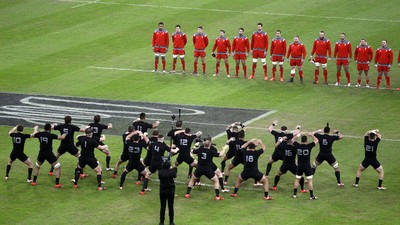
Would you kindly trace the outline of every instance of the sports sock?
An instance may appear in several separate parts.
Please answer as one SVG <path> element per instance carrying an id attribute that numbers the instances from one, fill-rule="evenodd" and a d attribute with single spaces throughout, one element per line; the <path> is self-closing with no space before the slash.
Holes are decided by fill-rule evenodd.
<path id="1" fill-rule="evenodd" d="M 268 176 L 270 171 L 271 171 L 272 167 L 272 163 L 268 163 L 267 165 L 266 172 L 266 176 Z"/>
<path id="2" fill-rule="evenodd" d="M 202 69 L 203 73 L 206 73 L 206 63 L 204 63 L 206 62 L 202 63 Z"/>
<path id="3" fill-rule="evenodd" d="M 187 192 L 185 193 L 190 194 L 192 188 L 191 187 L 187 187 Z"/>
<path id="4" fill-rule="evenodd" d="M 274 186 L 276 187 L 280 179 L 280 176 L 276 175 L 274 181 Z"/>
<path id="5" fill-rule="evenodd" d="M 126 171 L 124 171 L 121 176 L 120 181 L 120 187 L 124 186 L 123 185 L 127 174 Z"/>
<path id="6" fill-rule="evenodd" d="M 252 66 L 252 75 L 250 76 L 254 76 L 255 74 L 255 72 L 257 64 L 253 63 Z"/>
<path id="7" fill-rule="evenodd" d="M 235 75 L 238 76 L 239 70 L 240 66 L 239 68 L 239 65 L 236 65 L 235 70 Z"/>
<path id="8" fill-rule="evenodd" d="M 358 184 L 360 179 L 360 177 L 356 177 L 355 182 L 355 184 Z"/>
<path id="9" fill-rule="evenodd" d="M 299 182 L 301 189 L 302 190 L 304 190 L 304 177 L 301 177 L 300 181 Z"/>
<path id="10" fill-rule="evenodd" d="M 267 77 L 268 76 L 267 67 L 266 63 L 264 66 L 263 64 L 264 76 Z"/>
<path id="11" fill-rule="evenodd" d="M 164 70 L 166 69 L 166 61 L 164 57 L 162 60 L 163 71 Z"/>
<path id="12" fill-rule="evenodd" d="M 361 79 L 358 79 L 357 82 L 360 86 L 361 83 Z"/>
<path id="13" fill-rule="evenodd" d="M 28 179 L 31 180 L 33 168 L 28 168 Z"/>
<path id="14" fill-rule="evenodd" d="M 309 190 L 310 196 L 311 197 L 313 197 L 314 196 L 313 191 L 314 190 Z"/>
<path id="15" fill-rule="evenodd" d="M 102 187 L 101 186 L 102 175 L 100 174 L 101 175 L 97 175 L 97 179 L 98 187 Z"/>
<path id="16" fill-rule="evenodd" d="M 379 87 L 381 82 L 382 76 L 378 76 L 377 79 L 377 87 Z"/>
<path id="17" fill-rule="evenodd" d="M 220 63 L 216 63 L 216 74 L 219 74 Z"/>
<path id="18" fill-rule="evenodd" d="M 226 162 L 224 159 L 221 163 L 221 171 L 224 171 L 225 170 Z"/>
<path id="19" fill-rule="evenodd" d="M 297 195 L 297 188 L 294 188 L 293 193 L 293 195 Z"/>
<path id="20" fill-rule="evenodd" d="M 141 181 L 142 174 L 139 172 L 138 171 L 137 181 Z"/>
<path id="21" fill-rule="evenodd" d="M 235 186 L 234 190 L 234 194 L 238 194 L 237 193 L 239 189 L 240 188 L 236 188 Z"/>
<path id="22" fill-rule="evenodd" d="M 382 187 L 382 183 L 383 181 L 384 180 L 380 179 L 379 178 L 378 187 Z"/>
<path id="23" fill-rule="evenodd" d="M 188 176 L 189 174 L 191 176 L 193 171 L 193 167 L 191 166 L 189 166 Z"/>
<path id="24" fill-rule="evenodd" d="M 11 165 L 7 165 L 6 168 L 6 177 L 10 176 L 9 175 L 9 173 L 11 169 Z"/>
<path id="25" fill-rule="evenodd" d="M 268 192 L 264 192 L 264 197 L 268 197 Z"/>
<path id="26" fill-rule="evenodd" d="M 224 186 L 223 178 L 221 177 L 222 178 L 218 178 L 221 190 L 224 190 L 225 189 Z"/>
<path id="27" fill-rule="evenodd" d="M 350 83 L 350 74 L 351 73 L 347 72 L 346 73 L 347 82 Z"/>
<path id="28" fill-rule="evenodd" d="M 328 81 L 328 71 L 327 70 L 323 70 L 324 80 L 325 83 L 329 82 Z"/>
<path id="29" fill-rule="evenodd" d="M 337 77 L 337 82 L 340 83 L 340 81 L 341 73 L 339 72 L 338 71 L 336 75 Z"/>
<path id="30" fill-rule="evenodd" d="M 52 165 L 51 168 L 49 172 L 53 172 L 54 171 L 54 167 Z"/>
<path id="31" fill-rule="evenodd" d="M 194 62 L 194 73 L 197 73 L 197 68 L 198 62 Z"/>
<path id="32" fill-rule="evenodd" d="M 316 68 L 314 72 L 315 74 L 315 81 L 318 82 L 319 72 L 318 68 L 317 70 Z"/>
<path id="33" fill-rule="evenodd" d="M 146 191 L 144 190 L 147 189 L 149 180 L 150 179 L 146 178 L 145 177 L 142 189 L 142 191 Z"/>
<path id="34" fill-rule="evenodd" d="M 173 65 L 172 70 L 176 70 L 176 68 L 177 58 L 173 58 Z"/>
<path id="35" fill-rule="evenodd" d="M 216 197 L 219 197 L 220 194 L 219 189 L 215 189 L 215 193 Z"/>
<path id="36" fill-rule="evenodd" d="M 81 170 L 79 168 L 75 168 L 75 174 L 74 181 L 75 179 L 74 183 L 76 186 L 80 177 L 80 174 Z"/>
<path id="37" fill-rule="evenodd" d="M 186 70 L 185 67 L 185 61 L 182 57 L 181 62 L 182 66 L 182 70 Z"/>
<path id="38" fill-rule="evenodd" d="M 280 78 L 283 78 L 283 74 L 284 70 L 283 66 L 280 66 Z"/>
<path id="39" fill-rule="evenodd" d="M 337 183 L 340 184 L 341 182 L 340 175 L 340 171 L 335 171 L 335 175 L 337 180 Z"/>
<path id="40" fill-rule="evenodd" d="M 157 70 L 158 68 L 158 60 L 157 58 L 154 62 L 154 69 Z"/>
<path id="41" fill-rule="evenodd" d="M 275 78 L 276 74 L 276 67 L 273 67 L 272 70 L 272 77 Z"/>
<path id="42" fill-rule="evenodd" d="M 386 80 L 387 89 L 388 88 L 390 88 L 390 77 L 389 76 L 385 76 Z"/>
<path id="43" fill-rule="evenodd" d="M 244 76 L 247 76 L 247 66 L 245 65 L 243 65 Z"/>
<path id="44" fill-rule="evenodd" d="M 228 180 L 229 176 L 227 175 L 225 175 L 224 180 L 226 183 Z"/>
<path id="45" fill-rule="evenodd" d="M 111 156 L 106 156 L 106 168 L 110 168 L 110 166 Z"/>
<path id="46" fill-rule="evenodd" d="M 37 180 L 37 176 L 34 176 L 33 178 L 33 182 L 36 182 Z"/>
<path id="47" fill-rule="evenodd" d="M 300 78 L 303 78 L 303 71 L 301 71 L 303 70 L 299 71 L 299 74 Z"/>
<path id="48" fill-rule="evenodd" d="M 229 64 L 227 63 L 225 63 L 226 71 L 227 75 L 229 75 Z"/>
<path id="49" fill-rule="evenodd" d="M 60 178 L 55 178 L 55 184 L 58 185 L 60 180 Z"/>
<path id="50" fill-rule="evenodd" d="M 316 169 L 317 168 L 312 167 L 311 170 L 311 171 L 314 176 Z"/>

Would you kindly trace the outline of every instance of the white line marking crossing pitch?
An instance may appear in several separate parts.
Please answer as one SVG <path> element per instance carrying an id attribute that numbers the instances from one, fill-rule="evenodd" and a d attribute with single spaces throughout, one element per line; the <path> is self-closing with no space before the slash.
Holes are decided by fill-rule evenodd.
<path id="1" fill-rule="evenodd" d="M 94 4 L 111 5 L 122 5 L 139 7 L 156 8 L 161 8 L 179 10 L 190 10 L 201 11 L 231 13 L 256 14 L 254 15 L 266 15 L 290 17 L 297 17 L 316 18 L 320 19 L 343 20 L 350 20 L 361 21 L 373 22 L 396 23 L 400 23 L 400 20 L 377 19 L 371 18 L 344 17 L 336 16 L 328 16 L 308 15 L 304 14 L 282 13 L 267 12 L 255 11 L 246 11 L 234 10 L 206 8 L 183 7 L 179 6 L 156 5 L 144 4 L 125 3 L 111 2 L 90 1 L 78 0 L 58 0 L 61 2 L 85 3 L 87 3 L 72 7 L 73 8 Z"/>

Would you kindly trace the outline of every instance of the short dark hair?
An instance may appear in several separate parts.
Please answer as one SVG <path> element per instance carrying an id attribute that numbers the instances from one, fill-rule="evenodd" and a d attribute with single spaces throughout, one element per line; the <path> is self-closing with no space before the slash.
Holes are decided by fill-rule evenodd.
<path id="1" fill-rule="evenodd" d="M 46 123 L 44 126 L 44 130 L 48 131 L 51 130 L 51 124 L 50 123 Z"/>
<path id="2" fill-rule="evenodd" d="M 24 130 L 24 126 L 22 125 L 18 125 L 17 127 L 17 131 L 20 132 L 22 132 Z"/>
<path id="3" fill-rule="evenodd" d="M 275 31 L 281 33 L 281 32 L 282 31 L 278 29 L 278 30 Z"/>
<path id="4" fill-rule="evenodd" d="M 374 132 L 370 132 L 369 135 L 369 139 L 375 139 L 376 135 Z"/>
<path id="5" fill-rule="evenodd" d="M 87 135 L 92 133 L 93 131 L 91 127 L 85 129 L 85 134 Z"/>
<path id="6" fill-rule="evenodd" d="M 320 31 L 320 33 L 324 33 L 325 35 L 325 32 L 324 31 Z"/>
<path id="7" fill-rule="evenodd" d="M 225 35 L 225 31 L 224 30 L 220 30 L 221 33 L 222 31 Z"/>
<path id="8" fill-rule="evenodd" d="M 158 134 L 158 138 L 161 139 L 159 138 L 164 138 L 164 135 L 160 134 Z"/>
<path id="9" fill-rule="evenodd" d="M 325 133 L 329 133 L 330 131 L 330 127 L 326 126 L 328 127 L 324 127 L 324 131 Z"/>
<path id="10" fill-rule="evenodd" d="M 136 135 L 133 135 L 133 140 L 135 141 L 139 141 L 140 140 L 140 136 L 138 134 L 134 134 Z"/>
<path id="11" fill-rule="evenodd" d="M 134 127 L 133 126 L 129 126 L 128 128 L 128 132 L 133 132 L 134 131 Z"/>
<path id="12" fill-rule="evenodd" d="M 264 25 L 260 22 L 256 25 L 260 25 L 262 26 Z"/>
<path id="13" fill-rule="evenodd" d="M 342 32 L 341 35 L 342 33 L 345 37 L 346 35 L 346 33 Z"/>
<path id="14" fill-rule="evenodd" d="M 67 124 L 71 123 L 72 119 L 71 116 L 65 116 L 64 119 L 65 123 Z"/>
<path id="15" fill-rule="evenodd" d="M 141 120 L 145 119 L 146 115 L 146 114 L 142 112 L 143 113 L 140 113 L 139 117 Z"/>
<path id="16" fill-rule="evenodd" d="M 95 115 L 94 117 L 94 121 L 95 123 L 99 123 L 101 119 L 101 116 L 99 115 Z"/>
<path id="17" fill-rule="evenodd" d="M 191 129 L 190 128 L 186 128 L 185 131 L 185 133 L 190 133 L 191 131 Z"/>
<path id="18" fill-rule="evenodd" d="M 244 31 L 244 28 L 239 28 L 239 32 L 240 30 L 243 31 Z"/>
<path id="19" fill-rule="evenodd" d="M 301 142 L 307 142 L 307 137 L 308 136 L 305 135 L 301 136 Z"/>
<path id="20" fill-rule="evenodd" d="M 163 160 L 162 164 L 162 168 L 165 169 L 169 169 L 171 165 L 171 164 L 170 160 Z"/>
<path id="21" fill-rule="evenodd" d="M 182 120 L 178 120 L 176 123 L 176 127 L 182 127 L 183 123 Z"/>
<path id="22" fill-rule="evenodd" d="M 152 133 L 154 136 L 160 135 L 159 134 L 159 130 L 158 129 L 154 129 Z"/>
<path id="23" fill-rule="evenodd" d="M 164 23 L 163 22 L 159 22 L 158 25 L 164 25 Z"/>
<path id="24" fill-rule="evenodd" d="M 238 134 L 238 138 L 244 138 L 245 136 L 245 132 L 239 132 Z"/>
<path id="25" fill-rule="evenodd" d="M 181 26 L 179 24 L 174 27 L 178 28 L 181 28 Z"/>
<path id="26" fill-rule="evenodd" d="M 204 28 L 201 26 L 196 27 L 202 29 Z"/>
<path id="27" fill-rule="evenodd" d="M 287 127 L 286 126 L 282 126 L 281 129 L 282 131 L 286 131 L 287 129 Z"/>
<path id="28" fill-rule="evenodd" d="M 248 146 L 249 149 L 255 149 L 255 147 L 256 147 L 254 143 L 250 143 Z"/>

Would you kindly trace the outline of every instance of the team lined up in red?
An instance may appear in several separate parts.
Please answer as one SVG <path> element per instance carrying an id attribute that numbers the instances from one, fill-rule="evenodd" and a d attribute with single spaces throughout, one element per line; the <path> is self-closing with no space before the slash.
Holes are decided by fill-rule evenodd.
<path id="1" fill-rule="evenodd" d="M 210 54 L 216 58 L 215 76 L 219 76 L 221 59 L 224 61 L 227 78 L 231 77 L 230 72 L 228 58 L 231 55 L 236 62 L 234 78 L 239 78 L 240 63 L 242 66 L 244 78 L 254 79 L 258 60 L 260 59 L 263 69 L 264 80 L 276 81 L 277 66 L 279 66 L 279 81 L 284 82 L 283 78 L 285 57 L 291 68 L 289 82 L 294 82 L 295 73 L 297 68 L 301 84 L 303 84 L 303 72 L 302 68 L 306 55 L 306 49 L 297 34 L 293 39 L 288 48 L 285 38 L 281 37 L 281 30 L 276 30 L 275 36 L 271 42 L 269 54 L 272 62 L 272 77 L 269 79 L 266 59 L 269 46 L 269 40 L 268 33 L 263 30 L 263 23 L 257 23 L 257 30 L 252 33 L 251 40 L 245 36 L 243 27 L 238 29 L 238 35 L 233 38 L 232 45 L 229 39 L 225 34 L 224 30 L 219 30 L 219 37 L 216 38 Z M 355 48 L 353 56 L 352 45 L 346 38 L 346 33 L 340 33 L 340 40 L 335 43 L 333 54 L 333 58 L 337 65 L 336 81 L 335 86 L 341 85 L 341 71 L 343 66 L 346 76 L 347 86 L 351 86 L 349 68 L 349 64 L 354 57 L 357 66 L 358 76 L 356 87 L 361 87 L 362 73 L 364 72 L 366 82 L 365 86 L 369 89 L 370 79 L 368 74 L 370 61 L 373 61 L 378 73 L 377 81 L 375 87 L 379 89 L 382 77 L 385 76 L 386 84 L 386 88 L 390 90 L 390 77 L 389 72 L 393 62 L 393 51 L 388 46 L 388 40 L 382 40 L 381 46 L 375 51 L 375 58 L 371 47 L 364 38 L 360 40 L 360 44 Z M 330 40 L 325 37 L 325 31 L 319 31 L 319 37 L 314 40 L 309 61 L 314 64 L 315 68 L 314 73 L 314 84 L 319 84 L 319 80 L 320 66 L 322 68 L 324 84 L 328 84 L 328 71 L 327 66 L 332 57 L 332 52 Z M 164 29 L 164 25 L 161 21 L 153 34 L 152 45 L 155 56 L 154 67 L 153 73 L 158 71 L 159 57 L 161 57 L 162 65 L 162 72 L 167 74 L 166 67 L 166 60 L 165 55 L 168 51 L 169 47 L 169 36 L 168 31 Z M 199 26 L 196 33 L 193 35 L 192 40 L 194 47 L 194 62 L 192 75 L 198 75 L 198 59 L 201 58 L 202 74 L 206 76 L 206 49 L 209 44 L 208 36 L 203 31 L 203 27 Z M 181 31 L 181 25 L 175 25 L 175 32 L 171 34 L 173 47 L 172 53 L 173 59 L 172 69 L 169 73 L 176 73 L 176 66 L 178 55 L 182 65 L 182 74 L 186 74 L 185 53 L 185 47 L 187 43 L 187 37 L 185 33 Z M 250 77 L 247 73 L 246 59 L 251 54 L 252 58 L 252 67 Z M 398 65 L 400 68 L 400 52 L 399 50 Z"/>

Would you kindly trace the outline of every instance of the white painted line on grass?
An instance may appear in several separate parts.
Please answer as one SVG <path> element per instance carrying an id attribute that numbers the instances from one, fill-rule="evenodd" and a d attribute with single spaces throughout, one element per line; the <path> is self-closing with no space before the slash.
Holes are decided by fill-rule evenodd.
<path id="1" fill-rule="evenodd" d="M 373 22 L 396 23 L 400 23 L 400 20 L 390 20 L 384 19 L 364 18 L 350 17 L 328 16 L 309 15 L 303 14 L 281 13 L 254 11 L 226 10 L 228 9 L 198 8 L 191 7 L 173 6 L 161 5 L 139 4 L 129 3 L 107 2 L 77 0 L 58 0 L 62 2 L 87 3 L 80 6 L 83 6 L 92 4 L 113 5 L 120 5 L 140 7 L 155 8 L 161 8 L 179 10 L 190 10 L 201 11 L 225 13 L 241 13 L 248 14 L 263 15 L 267 15 L 288 17 L 297 17 L 316 18 L 320 19 L 343 20 L 350 20 L 361 21 Z"/>

